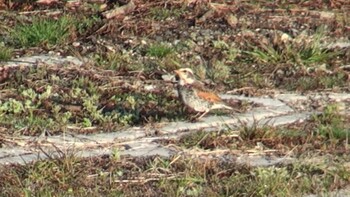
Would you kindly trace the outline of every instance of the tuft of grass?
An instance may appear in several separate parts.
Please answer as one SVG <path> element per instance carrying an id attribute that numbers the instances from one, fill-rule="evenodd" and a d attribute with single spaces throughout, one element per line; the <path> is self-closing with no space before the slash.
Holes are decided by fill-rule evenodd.
<path id="1" fill-rule="evenodd" d="M 0 44 L 0 61 L 6 61 L 11 59 L 11 54 L 12 56 L 13 49 L 4 45 L 5 44 Z"/>
<path id="2" fill-rule="evenodd" d="M 82 16 L 83 18 L 78 21 L 75 21 L 77 31 L 79 34 L 83 34 L 97 24 L 101 22 L 101 18 L 96 15 L 92 15 L 94 16 Z"/>
<path id="3" fill-rule="evenodd" d="M 315 121 L 318 125 L 318 126 L 315 130 L 317 134 L 326 138 L 334 142 L 343 141 L 345 140 L 348 141 L 349 134 L 350 130 L 347 126 L 343 117 L 339 112 L 338 106 L 336 105 L 330 105 L 326 106 L 322 114 L 313 116 L 313 121 Z"/>
<path id="4" fill-rule="evenodd" d="M 253 57 L 257 62 L 262 63 L 272 63 L 277 64 L 275 63 L 283 62 L 283 54 L 279 53 L 276 49 L 273 48 L 273 46 L 264 46 L 260 48 L 256 47 L 253 48 L 253 51 L 247 53 Z"/>
<path id="5" fill-rule="evenodd" d="M 161 20 L 165 20 L 169 18 L 173 18 L 175 19 L 180 17 L 183 13 L 184 12 L 183 9 L 179 8 L 178 9 L 176 8 L 169 9 L 162 7 L 153 7 L 155 8 L 151 8 L 149 12 L 150 13 L 150 17 L 153 19 L 161 21 Z"/>
<path id="6" fill-rule="evenodd" d="M 261 63 L 277 64 L 282 63 L 288 63 L 306 66 L 307 67 L 311 67 L 316 64 L 320 64 L 325 63 L 340 54 L 329 50 L 322 48 L 322 39 L 324 36 L 324 28 L 319 28 L 314 35 L 306 38 L 301 35 L 300 34 L 300 38 L 296 38 L 291 41 L 287 42 L 281 42 L 277 45 L 269 44 L 267 45 L 263 44 L 257 47 L 253 47 L 252 46 L 253 50 L 247 52 L 256 62 Z"/>
<path id="7" fill-rule="evenodd" d="M 311 75 L 302 76 L 300 77 L 296 80 L 287 80 L 284 86 L 287 90 L 295 90 L 295 89 L 303 91 L 310 90 L 314 90 L 322 88 L 327 88 L 342 87 L 346 86 L 346 82 L 347 77 L 345 73 L 343 72 L 335 72 L 330 75 L 328 74 L 323 73 L 319 73 Z"/>
<path id="8" fill-rule="evenodd" d="M 240 136 L 243 140 L 247 140 L 247 141 L 251 140 L 258 139 L 271 136 L 273 132 L 270 132 L 274 130 L 269 126 L 267 126 L 267 123 L 262 123 L 258 121 L 254 120 L 254 121 L 252 124 L 248 125 L 247 123 L 243 122 L 241 122 Z"/>
<path id="9" fill-rule="evenodd" d="M 275 196 L 282 196 L 290 194 L 288 190 L 290 190 L 289 188 L 289 184 L 288 184 L 291 178 L 291 177 L 288 170 L 284 167 L 280 168 L 274 167 L 270 167 L 266 168 L 262 167 L 257 168 L 252 171 L 254 181 L 257 185 L 255 186 L 256 192 L 256 196 L 266 196 L 270 195 Z"/>
<path id="10" fill-rule="evenodd" d="M 320 27 L 316 32 L 311 38 L 313 40 L 306 42 L 304 43 L 306 44 L 302 44 L 297 55 L 296 59 L 300 61 L 305 65 L 311 65 L 316 63 L 318 64 L 327 62 L 329 60 L 334 57 L 338 55 L 338 53 L 336 52 L 332 52 L 326 49 L 323 49 L 321 40 L 324 36 L 324 31 L 325 31 L 324 27 Z"/>
<path id="11" fill-rule="evenodd" d="M 340 72 L 338 73 L 334 73 L 334 75 L 328 76 L 319 77 L 320 83 L 324 88 L 342 87 L 342 86 L 346 85 L 346 81 L 347 77 L 346 73 Z"/>
<path id="12" fill-rule="evenodd" d="M 230 67 L 225 64 L 224 62 L 220 61 L 214 61 L 208 72 L 208 76 L 214 81 L 224 81 L 230 77 L 230 71 L 231 71 Z"/>
<path id="13" fill-rule="evenodd" d="M 13 42 L 21 46 L 28 47 L 37 46 L 41 45 L 50 46 L 58 44 L 62 44 L 64 41 L 68 39 L 72 31 L 75 27 L 75 22 L 72 17 L 66 15 L 56 20 L 49 18 L 43 18 L 35 17 L 30 24 L 24 23 L 16 25 L 12 31 L 11 36 Z"/>
<path id="14" fill-rule="evenodd" d="M 180 139 L 179 144 L 187 148 L 198 146 L 202 141 L 209 137 L 210 133 L 201 131 L 198 131 L 184 136 L 184 137 Z"/>
<path id="15" fill-rule="evenodd" d="M 100 53 L 102 54 L 96 54 L 94 57 L 97 64 L 99 66 L 105 69 L 118 71 L 122 72 L 129 71 L 138 70 L 142 70 L 144 66 L 135 60 L 133 60 L 131 52 L 122 51 L 124 52 L 117 53 L 113 52 L 109 52 L 106 54 Z"/>
<path id="16" fill-rule="evenodd" d="M 302 77 L 297 80 L 297 86 L 301 88 L 298 89 L 305 90 L 313 90 L 317 89 L 319 84 L 318 85 L 318 81 L 311 77 Z"/>
<path id="17" fill-rule="evenodd" d="M 229 61 L 234 62 L 240 53 L 240 50 L 236 48 L 233 44 L 230 45 L 225 42 L 226 41 L 219 40 L 215 40 L 214 42 L 213 40 L 213 45 L 214 49 L 219 50 L 220 53 L 221 51 L 225 59 L 227 59 Z"/>
<path id="18" fill-rule="evenodd" d="M 148 47 L 147 52 L 146 52 L 148 56 L 160 58 L 164 58 L 165 57 L 175 51 L 174 50 L 171 46 L 162 43 L 160 44 L 154 44 Z"/>

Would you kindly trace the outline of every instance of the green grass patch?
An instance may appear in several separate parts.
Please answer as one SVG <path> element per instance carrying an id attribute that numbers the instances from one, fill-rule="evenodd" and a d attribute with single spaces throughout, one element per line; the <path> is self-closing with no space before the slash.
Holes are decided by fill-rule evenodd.
<path id="1" fill-rule="evenodd" d="M 160 44 L 153 44 L 150 46 L 149 47 L 146 52 L 147 55 L 152 57 L 163 58 L 175 51 L 174 50 L 173 47 L 170 46 L 162 43 Z"/>
<path id="2" fill-rule="evenodd" d="M 96 15 L 89 15 L 87 16 L 80 16 L 83 17 L 75 20 L 77 21 L 73 21 L 77 30 L 77 32 L 81 35 L 87 34 L 85 33 L 87 32 L 91 32 L 90 30 L 95 26 L 99 25 L 102 21 L 101 18 Z"/>
<path id="3" fill-rule="evenodd" d="M 71 35 L 74 30 L 76 21 L 70 16 L 66 15 L 57 19 L 48 18 L 34 17 L 30 23 L 20 23 L 15 26 L 11 33 L 11 37 L 12 41 L 18 45 L 25 47 L 30 47 L 43 45 L 48 47 L 53 46 L 59 44 L 63 44 Z"/>
<path id="4" fill-rule="evenodd" d="M 313 121 L 315 121 L 318 125 L 315 130 L 316 134 L 317 134 L 324 137 L 334 143 L 342 142 L 346 141 L 349 142 L 350 128 L 344 117 L 339 112 L 338 106 L 336 105 L 328 105 L 330 106 L 326 106 L 322 114 L 317 115 L 313 116 Z"/>
<path id="5" fill-rule="evenodd" d="M 4 45 L 0 43 L 0 61 L 6 61 L 11 59 L 12 55 L 13 49 Z"/>
<path id="6" fill-rule="evenodd" d="M 332 75 L 323 76 L 319 77 L 320 83 L 324 88 L 331 88 L 338 87 L 342 87 L 346 85 L 347 78 L 347 74 L 344 72 L 337 72 Z"/>
<path id="7" fill-rule="evenodd" d="M 152 7 L 154 8 L 150 8 L 149 12 L 150 18 L 161 21 L 161 20 L 165 20 L 169 18 L 173 18 L 176 19 L 180 17 L 184 12 L 185 11 L 181 8 L 172 8 L 168 9 L 163 7 Z"/>
<path id="8" fill-rule="evenodd" d="M 260 46 L 251 47 L 253 51 L 246 51 L 246 53 L 252 57 L 257 63 L 270 63 L 274 64 L 287 63 L 301 65 L 307 67 L 314 67 L 323 63 L 327 63 L 328 61 L 337 57 L 340 53 L 325 49 L 322 45 L 322 39 L 325 35 L 325 28 L 321 27 L 316 31 L 314 35 L 310 36 L 306 36 L 302 34 L 298 37 L 288 41 L 284 41 L 280 40 L 279 43 L 275 44 L 270 43 L 266 45 L 262 43 Z"/>
<path id="9" fill-rule="evenodd" d="M 321 89 L 326 88 L 330 89 L 328 88 L 345 87 L 347 84 L 347 76 L 345 72 L 341 71 L 337 72 L 335 72 L 331 74 L 321 73 L 315 73 L 307 75 L 300 76 L 296 79 L 292 78 L 288 79 L 284 79 L 284 84 L 279 85 L 283 87 L 290 91 L 295 90 L 304 91 Z"/>
<path id="10" fill-rule="evenodd" d="M 287 45 L 283 48 L 277 49 L 272 46 L 265 46 L 261 48 L 255 47 L 252 52 L 246 52 L 250 55 L 259 63 L 271 63 L 275 64 L 282 63 L 295 63 L 300 64 L 306 66 L 314 66 L 314 64 L 321 64 L 326 62 L 337 56 L 339 53 L 328 51 L 330 50 L 322 49 L 317 40 L 298 47 L 293 44 Z"/>
<path id="11" fill-rule="evenodd" d="M 182 146 L 186 147 L 187 148 L 191 148 L 200 145 L 200 143 L 204 141 L 205 139 L 209 138 L 211 134 L 207 132 L 199 131 L 188 135 L 186 135 L 179 140 L 179 145 Z"/>
<path id="12" fill-rule="evenodd" d="M 113 70 L 121 72 L 124 72 L 138 70 L 143 70 L 143 64 L 134 59 L 131 53 L 132 52 L 128 52 L 124 51 L 124 52 L 117 53 L 119 52 L 113 52 L 94 54 L 94 58 L 98 66 L 107 70 Z"/>
<path id="13" fill-rule="evenodd" d="M 212 65 L 208 71 L 207 74 L 209 77 L 209 78 L 213 80 L 213 81 L 220 82 L 224 81 L 230 78 L 231 74 L 230 71 L 231 71 L 230 67 L 225 64 L 224 62 L 220 61 L 216 61 L 212 63 Z"/>
<path id="14" fill-rule="evenodd" d="M 318 88 L 319 86 L 318 80 L 313 77 L 308 76 L 304 76 L 297 79 L 296 83 L 291 83 L 287 85 L 292 88 L 290 89 L 292 90 L 296 89 L 303 90 L 314 90 Z"/>

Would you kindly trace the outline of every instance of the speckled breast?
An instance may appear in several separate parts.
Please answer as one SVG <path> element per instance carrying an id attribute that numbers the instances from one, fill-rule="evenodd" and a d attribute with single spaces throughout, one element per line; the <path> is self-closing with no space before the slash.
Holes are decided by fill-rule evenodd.
<path id="1" fill-rule="evenodd" d="M 191 88 L 191 86 L 180 86 L 179 84 L 178 89 L 178 91 L 180 98 L 184 104 L 198 112 L 203 112 L 209 109 L 211 105 L 211 103 L 197 96 L 195 89 Z"/>

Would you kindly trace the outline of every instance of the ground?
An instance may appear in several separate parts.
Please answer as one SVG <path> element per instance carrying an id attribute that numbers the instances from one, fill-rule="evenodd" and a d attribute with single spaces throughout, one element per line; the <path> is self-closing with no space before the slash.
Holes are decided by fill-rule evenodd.
<path id="1" fill-rule="evenodd" d="M 155 125 L 190 120 L 194 113 L 185 108 L 177 98 L 171 78 L 174 69 L 190 66 L 207 88 L 217 92 L 250 97 L 272 96 L 283 93 L 306 95 L 319 93 L 326 94 L 350 94 L 350 3 L 345 0 L 319 1 L 198 1 L 194 0 L 146 1 L 142 0 L 116 1 L 93 1 L 27 0 L 0 2 L 1 15 L 0 30 L 0 72 L 0 147 L 5 148 L 19 145 L 18 137 L 37 137 L 47 133 L 51 135 L 111 133 L 133 128 L 148 128 Z M 314 101 L 297 105 L 314 113 L 306 121 L 280 126 L 260 125 L 256 123 L 222 131 L 218 129 L 214 132 L 199 130 L 180 137 L 160 141 L 165 146 L 173 146 L 189 154 L 176 154 L 169 157 L 154 156 L 150 157 L 120 156 L 117 149 L 110 155 L 82 158 L 63 152 L 57 157 L 42 149 L 49 159 L 22 164 L 3 164 L 0 169 L 0 188 L 5 196 L 43 195 L 62 196 L 95 196 L 99 195 L 152 196 L 298 196 L 310 194 L 329 194 L 349 187 L 350 173 L 348 139 L 350 124 L 349 103 L 322 102 L 315 97 Z M 293 162 L 270 166 L 253 166 L 236 162 L 232 159 L 251 150 L 255 153 L 260 149 L 274 152 L 263 151 L 264 156 L 289 156 L 293 158 Z M 17 58 L 37 55 L 54 55 L 64 58 L 71 56 L 80 60 L 83 64 L 51 64 L 37 62 L 32 66 L 23 66 Z M 243 113 L 257 107 L 254 103 L 226 101 Z M 15 66 L 7 66 L 10 61 Z M 213 112 L 219 115 L 225 112 Z"/>

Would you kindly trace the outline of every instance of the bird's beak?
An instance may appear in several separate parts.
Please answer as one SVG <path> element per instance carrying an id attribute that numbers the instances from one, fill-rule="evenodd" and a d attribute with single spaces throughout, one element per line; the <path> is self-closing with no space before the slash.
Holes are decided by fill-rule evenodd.
<path id="1" fill-rule="evenodd" d="M 178 82 L 182 76 L 181 75 L 181 71 L 177 70 L 174 70 L 175 74 L 174 78 L 175 76 L 175 81 Z"/>

